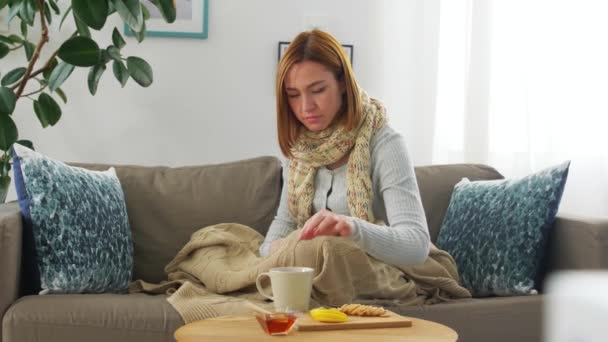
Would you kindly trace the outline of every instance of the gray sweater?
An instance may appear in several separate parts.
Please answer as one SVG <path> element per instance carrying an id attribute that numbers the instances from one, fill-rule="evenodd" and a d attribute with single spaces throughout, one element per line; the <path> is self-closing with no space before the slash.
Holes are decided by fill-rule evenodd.
<path id="1" fill-rule="evenodd" d="M 384 262 L 398 267 L 423 263 L 427 258 L 430 246 L 429 233 L 412 164 L 402 136 L 387 125 L 380 130 L 373 138 L 370 146 L 371 154 L 371 176 L 374 189 L 373 211 L 376 218 L 384 221 L 388 225 L 378 225 L 353 217 L 354 229 L 350 238 L 370 255 Z M 318 169 L 315 180 L 315 195 L 313 201 L 314 213 L 326 207 L 335 213 L 351 216 L 346 200 L 346 176 L 347 164 L 333 170 L 322 167 Z M 283 186 L 280 202 L 276 216 L 270 226 L 264 242 L 260 248 L 260 255 L 265 256 L 269 255 L 271 241 L 285 237 L 296 228 L 296 223 L 289 212 L 287 200 L 287 186 Z M 284 168 L 284 180 L 288 177 L 287 164 Z"/>

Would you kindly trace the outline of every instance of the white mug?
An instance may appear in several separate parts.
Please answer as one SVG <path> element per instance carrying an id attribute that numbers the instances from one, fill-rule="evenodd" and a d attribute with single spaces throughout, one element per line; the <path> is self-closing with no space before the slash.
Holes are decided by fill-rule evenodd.
<path id="1" fill-rule="evenodd" d="M 260 273 L 257 277 L 256 282 L 256 286 L 259 292 L 264 296 L 274 301 L 275 310 L 281 312 L 287 312 L 291 311 L 302 312 L 307 312 L 309 308 L 309 302 L 311 294 L 312 284 L 314 269 L 306 267 L 279 267 L 275 268 L 271 268 L 269 272 Z M 266 294 L 261 285 L 261 281 L 263 277 L 269 277 L 271 283 L 272 295 Z"/>

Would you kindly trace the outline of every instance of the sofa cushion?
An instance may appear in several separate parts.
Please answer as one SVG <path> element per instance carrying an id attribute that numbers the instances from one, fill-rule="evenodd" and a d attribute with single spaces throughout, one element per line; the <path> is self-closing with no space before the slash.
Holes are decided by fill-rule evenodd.
<path id="1" fill-rule="evenodd" d="M 535 296 L 493 297 L 478 299 L 463 299 L 439 304 L 415 306 L 394 306 L 386 307 L 390 310 L 405 316 L 409 316 L 434 321 L 449 326 L 458 333 L 458 341 L 475 342 L 537 342 L 542 340 L 542 330 L 543 326 L 542 315 L 544 295 Z"/>
<path id="2" fill-rule="evenodd" d="M 24 229 L 32 232 L 41 289 L 46 292 L 57 293 L 82 293 L 125 292 L 131 279 L 133 263 L 133 248 L 123 191 L 114 170 L 94 171 L 73 167 L 52 159 L 16 143 L 13 148 L 13 156 L 15 183 L 24 224 Z"/>
<path id="3" fill-rule="evenodd" d="M 553 225 L 568 174 L 569 162 L 539 171 L 522 179 L 472 182 L 465 178 L 456 185 L 437 241 L 437 246 L 449 252 L 454 258 L 458 266 L 462 284 L 475 296 L 528 294 L 536 292 L 535 283 L 545 253 L 549 230 Z"/>
<path id="4" fill-rule="evenodd" d="M 485 165 L 469 164 L 453 164 L 449 165 L 441 165 L 421 166 L 415 167 L 415 172 L 428 225 L 432 241 L 435 242 L 444 218 L 452 193 L 455 184 L 465 177 L 471 180 L 488 180 L 501 179 L 504 177 L 493 168 Z"/>
<path id="5" fill-rule="evenodd" d="M 191 234 L 200 228 L 219 223 L 234 222 L 250 226 L 264 235 L 276 213 L 281 191 L 281 163 L 276 157 L 260 157 L 251 159 L 212 165 L 177 167 L 115 166 L 124 191 L 134 243 L 134 278 L 156 283 L 167 278 L 163 269 L 189 239 Z M 73 164 L 92 169 L 105 169 L 109 165 L 89 164 Z"/>
<path id="6" fill-rule="evenodd" d="M 159 342 L 172 341 L 174 331 L 185 323 L 180 316 L 167 301 L 164 295 L 153 296 L 141 294 L 122 295 L 110 294 L 92 294 L 84 295 L 25 296 L 21 298 L 10 307 L 3 319 L 3 341 L 36 341 L 43 342 L 47 341 L 80 342 L 134 341 Z"/>

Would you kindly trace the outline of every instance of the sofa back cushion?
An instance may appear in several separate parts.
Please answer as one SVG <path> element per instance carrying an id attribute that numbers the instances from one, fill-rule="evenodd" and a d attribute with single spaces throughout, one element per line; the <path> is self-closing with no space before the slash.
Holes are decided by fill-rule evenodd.
<path id="1" fill-rule="evenodd" d="M 276 213 L 281 194 L 281 164 L 278 158 L 266 156 L 251 159 L 212 165 L 178 167 L 114 166 L 123 188 L 134 242 L 134 278 L 156 283 L 166 278 L 164 267 L 189 239 L 191 234 L 202 227 L 223 222 L 236 222 L 250 226 L 264 235 Z M 502 175 L 489 166 L 470 164 L 418 166 L 415 170 L 432 242 L 436 240 L 448 206 L 454 186 L 464 177 L 473 180 L 503 179 Z M 73 165 L 95 170 L 104 170 L 113 165 L 77 163 Z"/>
<path id="2" fill-rule="evenodd" d="M 424 208 L 432 242 L 436 241 L 441 226 L 450 201 L 453 189 L 455 184 L 465 177 L 472 181 L 477 180 L 484 180 L 503 179 L 504 177 L 493 168 L 488 166 L 476 164 L 452 164 L 448 165 L 441 165 L 421 166 L 415 167 L 415 172 L 421 195 L 422 203 Z"/>
<path id="3" fill-rule="evenodd" d="M 281 163 L 276 157 L 259 157 L 251 159 L 213 165 L 178 167 L 115 166 L 117 174 L 123 188 L 134 244 L 134 278 L 156 283 L 166 279 L 164 267 L 188 241 L 192 233 L 205 226 L 227 222 L 235 222 L 250 226 L 264 235 L 275 215 L 280 197 L 281 183 Z M 90 169 L 99 170 L 107 169 L 110 165 L 88 164 L 72 164 Z"/>

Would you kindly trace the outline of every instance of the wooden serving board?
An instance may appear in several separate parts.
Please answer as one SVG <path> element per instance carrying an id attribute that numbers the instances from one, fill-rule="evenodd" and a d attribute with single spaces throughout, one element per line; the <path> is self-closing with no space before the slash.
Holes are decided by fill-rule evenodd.
<path id="1" fill-rule="evenodd" d="M 354 329 L 388 328 L 393 327 L 412 327 L 412 321 L 410 318 L 402 316 L 390 311 L 386 311 L 385 315 L 380 317 L 370 317 L 350 316 L 348 321 L 341 323 L 327 323 L 316 321 L 307 313 L 298 318 L 296 322 L 299 331 L 316 331 L 331 330 Z"/>

